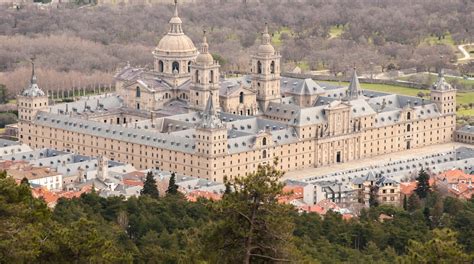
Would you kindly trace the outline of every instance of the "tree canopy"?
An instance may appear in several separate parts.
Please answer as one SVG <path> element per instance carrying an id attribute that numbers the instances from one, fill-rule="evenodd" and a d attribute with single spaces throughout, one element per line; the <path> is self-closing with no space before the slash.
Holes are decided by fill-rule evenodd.
<path id="1" fill-rule="evenodd" d="M 463 201 L 441 196 L 434 191 L 408 212 L 402 208 L 381 205 L 363 210 L 359 218 L 345 221 L 340 214 L 330 211 L 323 217 L 313 213 L 298 213 L 290 206 L 275 203 L 283 188 L 278 180 L 282 173 L 270 166 L 263 166 L 254 174 L 229 181 L 229 191 L 220 202 L 200 199 L 196 202 L 189 202 L 179 195 L 156 199 L 146 195 L 126 200 L 121 197 L 104 198 L 93 192 L 74 199 L 60 199 L 53 211 L 48 209 L 43 200 L 32 197 L 30 188 L 25 184 L 19 184 L 0 172 L 0 262 L 11 263 L 33 262 L 38 263 L 209 263 L 266 263 L 270 262 L 339 263 L 355 262 L 364 263 L 411 263 L 415 262 L 426 263 L 471 263 L 474 259 L 473 227 L 474 223 L 474 200 Z M 392 220 L 379 221 L 380 214 L 392 215 Z"/>

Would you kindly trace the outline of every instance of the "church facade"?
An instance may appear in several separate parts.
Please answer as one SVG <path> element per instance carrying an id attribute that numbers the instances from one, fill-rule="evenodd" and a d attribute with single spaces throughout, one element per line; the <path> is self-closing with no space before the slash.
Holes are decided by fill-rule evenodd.
<path id="1" fill-rule="evenodd" d="M 33 70 L 31 84 L 18 97 L 20 140 L 36 148 L 52 148 L 92 156 L 104 156 L 110 159 L 129 163 L 140 169 L 157 168 L 216 181 L 242 176 L 255 171 L 260 164 L 270 163 L 277 158 L 279 168 L 285 171 L 336 164 L 419 147 L 451 141 L 455 128 L 456 90 L 447 83 L 442 72 L 431 90 L 430 100 L 406 96 L 362 90 L 355 69 L 349 87 L 341 87 L 305 79 L 286 78 L 281 76 L 280 55 L 271 44 L 267 25 L 263 32 L 260 45 L 251 59 L 251 70 L 248 75 L 236 78 L 223 78 L 219 71 L 220 65 L 212 57 L 205 32 L 199 50 L 194 45 L 191 39 L 184 34 L 183 25 L 175 3 L 175 10 L 170 22 L 169 32 L 162 38 L 153 52 L 154 64 L 153 69 L 135 68 L 128 65 L 116 74 L 116 93 L 82 98 L 72 103 L 49 105 L 49 99 L 36 83 L 36 77 Z"/>

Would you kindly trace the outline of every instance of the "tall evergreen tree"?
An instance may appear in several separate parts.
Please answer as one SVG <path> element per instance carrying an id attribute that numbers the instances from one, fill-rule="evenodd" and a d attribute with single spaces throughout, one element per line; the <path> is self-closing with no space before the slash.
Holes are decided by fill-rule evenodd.
<path id="1" fill-rule="evenodd" d="M 421 169 L 418 176 L 417 181 L 417 186 L 415 190 L 416 194 L 422 199 L 426 198 L 427 194 L 431 191 L 429 183 L 430 176 L 429 175 L 424 169 Z"/>
<path id="2" fill-rule="evenodd" d="M 404 210 L 408 210 L 408 201 L 406 200 L 408 200 L 406 195 L 404 195 L 403 202 L 403 208 Z"/>
<path id="3" fill-rule="evenodd" d="M 369 198 L 369 206 L 371 207 L 375 207 L 379 206 L 378 195 L 378 187 L 376 186 L 372 186 L 370 187 Z"/>
<path id="4" fill-rule="evenodd" d="M 292 236 L 294 225 L 290 217 L 292 209 L 288 206 L 278 203 L 278 196 L 282 194 L 283 185 L 280 180 L 283 173 L 270 164 L 258 167 L 258 171 L 242 178 L 237 178 L 230 182 L 233 191 L 225 195 L 216 207 L 218 221 L 208 234 L 205 245 L 206 256 L 210 258 L 210 262 L 233 263 L 258 263 L 289 262 L 299 251 L 294 247 Z"/>
<path id="5" fill-rule="evenodd" d="M 169 184 L 166 193 L 171 195 L 175 195 L 178 194 L 178 185 L 176 185 L 176 176 L 174 172 L 171 175 L 169 182 Z"/>
<path id="6" fill-rule="evenodd" d="M 146 176 L 146 180 L 145 180 L 143 188 L 141 191 L 141 195 L 147 195 L 153 198 L 159 198 L 159 192 L 157 188 L 156 181 L 152 172 L 150 171 L 149 171 Z"/>
<path id="7" fill-rule="evenodd" d="M 27 186 L 29 186 L 29 180 L 25 177 L 21 180 L 21 184 L 23 184 Z"/>

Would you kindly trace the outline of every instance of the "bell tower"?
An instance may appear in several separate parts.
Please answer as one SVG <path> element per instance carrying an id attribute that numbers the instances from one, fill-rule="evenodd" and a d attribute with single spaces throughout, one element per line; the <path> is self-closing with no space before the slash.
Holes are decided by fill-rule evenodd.
<path id="1" fill-rule="evenodd" d="M 456 113 L 456 91 L 445 79 L 443 70 L 441 70 L 438 76 L 438 79 L 433 86 L 430 92 L 431 94 L 431 99 L 437 106 L 441 114 L 446 115 L 451 115 Z"/>
<path id="2" fill-rule="evenodd" d="M 271 38 L 268 31 L 268 26 L 266 23 L 262 38 L 261 46 L 259 46 L 256 54 L 252 56 L 251 70 L 252 80 L 252 87 L 257 93 L 257 100 L 259 103 L 260 111 L 264 111 L 270 102 L 281 98 L 280 85 L 280 63 L 281 55 L 277 52 L 271 44 Z"/>
<path id="3" fill-rule="evenodd" d="M 220 66 L 218 62 L 214 60 L 208 49 L 209 47 L 206 36 L 206 32 L 204 31 L 203 41 L 201 47 L 200 53 L 197 57 L 195 62 L 191 66 L 191 84 L 189 98 L 189 102 L 190 108 L 200 111 L 204 110 L 209 97 L 211 97 L 213 105 L 219 106 L 219 70 Z"/>
<path id="4" fill-rule="evenodd" d="M 35 68 L 34 57 L 31 62 L 32 66 L 32 74 L 29 86 L 19 94 L 17 98 L 18 114 L 20 122 L 31 122 L 39 111 L 48 111 L 48 98 L 45 94 L 39 87 L 37 83 L 37 78 L 35 74 Z"/>

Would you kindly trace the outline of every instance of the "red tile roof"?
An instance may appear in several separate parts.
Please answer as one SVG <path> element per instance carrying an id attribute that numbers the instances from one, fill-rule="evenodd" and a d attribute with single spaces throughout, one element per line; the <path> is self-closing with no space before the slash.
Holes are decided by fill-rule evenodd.
<path id="1" fill-rule="evenodd" d="M 474 181 L 474 175 L 472 175 L 464 173 L 464 171 L 456 169 L 457 170 L 449 170 L 439 174 L 436 178 L 437 178 L 437 180 L 453 184 L 460 182 L 465 182 Z"/>
<path id="2" fill-rule="evenodd" d="M 144 186 L 144 182 L 140 180 L 126 179 L 124 179 L 123 182 L 124 185 L 129 186 Z"/>
<path id="3" fill-rule="evenodd" d="M 43 198 L 47 205 L 51 208 L 55 206 L 59 197 L 57 194 L 50 191 L 47 188 L 43 187 L 35 187 L 37 188 L 32 188 L 32 196 L 36 198 Z"/>

